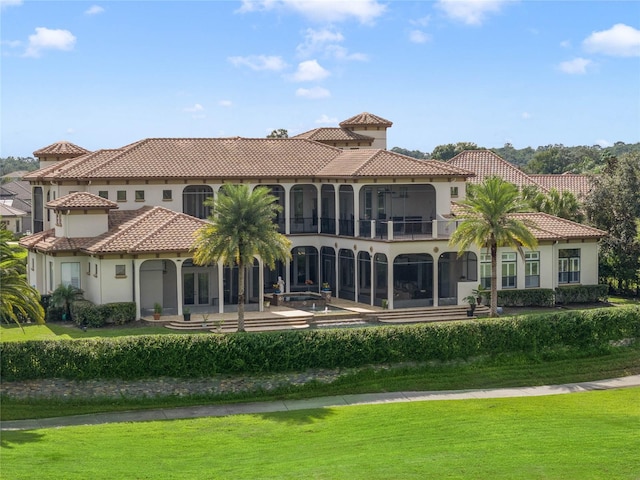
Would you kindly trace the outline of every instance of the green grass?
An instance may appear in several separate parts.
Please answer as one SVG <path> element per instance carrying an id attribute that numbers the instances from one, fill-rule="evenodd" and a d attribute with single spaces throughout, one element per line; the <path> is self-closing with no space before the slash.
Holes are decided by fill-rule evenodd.
<path id="1" fill-rule="evenodd" d="M 10 342 L 34 340 L 76 339 L 141 335 L 178 334 L 182 333 L 191 334 L 201 333 L 205 334 L 208 332 L 196 332 L 171 330 L 162 326 L 139 326 L 138 324 L 121 326 L 112 326 L 100 328 L 89 328 L 86 332 L 72 324 L 64 324 L 48 323 L 44 325 L 24 324 L 22 329 L 16 325 L 0 325 L 0 342 Z"/>
<path id="2" fill-rule="evenodd" d="M 2 433 L 2 476 L 13 479 L 109 479 L 120 478 L 153 479 L 357 479 L 491 478 L 526 479 L 536 478 L 555 479 L 636 479 L 640 477 L 640 401 L 640 388 L 525 398 L 419 402 L 321 409 L 215 418 L 48 429 Z"/>
<path id="3" fill-rule="evenodd" d="M 37 399 L 23 400 L 4 397 L 0 403 L 0 420 L 12 420 L 104 412 L 239 402 L 261 401 L 279 399 L 298 399 L 334 395 L 398 391 L 448 390 L 529 386 L 580 382 L 640 374 L 640 342 L 625 348 L 613 348 L 606 351 L 575 352 L 562 350 L 547 354 L 543 357 L 532 357 L 524 355 L 503 355 L 466 362 L 433 363 L 426 365 L 410 365 L 388 369 L 365 369 L 343 377 L 330 384 L 313 383 L 298 387 L 288 387 L 270 392 L 263 391 L 223 396 L 201 396 L 128 399 L 124 398 L 114 399 L 95 398 L 81 399 Z"/>

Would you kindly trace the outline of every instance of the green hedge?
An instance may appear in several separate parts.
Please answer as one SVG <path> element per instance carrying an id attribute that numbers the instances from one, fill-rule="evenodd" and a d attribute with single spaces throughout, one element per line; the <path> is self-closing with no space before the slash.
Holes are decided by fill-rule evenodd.
<path id="1" fill-rule="evenodd" d="M 306 370 L 310 368 L 344 368 L 404 361 L 454 360 L 481 355 L 521 351 L 534 353 L 543 349 L 565 346 L 583 348 L 605 345 L 612 340 L 640 337 L 640 308 L 635 306 L 544 314 L 468 322 L 348 329 L 292 331 L 255 334 L 206 335 L 161 335 L 72 340 L 9 342 L 0 344 L 1 365 L 0 372 L 3 380 L 12 381 L 39 378 L 95 379 L 102 378 L 137 379 L 164 376 L 183 378 L 211 376 L 215 374 L 251 374 Z"/>
<path id="2" fill-rule="evenodd" d="M 607 300 L 609 288 L 608 285 L 601 284 L 603 285 L 584 285 L 566 286 L 558 287 L 556 290 L 556 303 L 560 304 L 583 303 L 590 303 L 603 302 Z"/>
<path id="3" fill-rule="evenodd" d="M 79 300 L 72 303 L 71 308 L 71 315 L 74 322 L 78 325 L 85 325 L 89 327 L 101 327 L 107 324 L 113 324 L 120 325 L 135 320 L 136 306 L 134 302 L 127 302 L 111 303 L 100 305 L 96 305 L 87 300 Z"/>
<path id="4" fill-rule="evenodd" d="M 555 295 L 553 289 L 549 289 L 535 288 L 537 289 L 513 290 L 498 290 L 498 305 L 508 307 L 527 307 L 531 306 L 550 307 L 554 306 L 555 302 Z M 484 300 L 485 304 L 489 304 L 489 300 Z"/>

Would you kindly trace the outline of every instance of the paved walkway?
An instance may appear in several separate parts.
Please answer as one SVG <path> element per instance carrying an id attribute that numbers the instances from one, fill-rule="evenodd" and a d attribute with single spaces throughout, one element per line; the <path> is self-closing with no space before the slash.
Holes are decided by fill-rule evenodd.
<path id="1" fill-rule="evenodd" d="M 26 430 L 84 425 L 96 425 L 109 423 L 184 419 L 202 417 L 216 417 L 240 414 L 253 414 L 344 406 L 441 400 L 480 399 L 554 395 L 589 391 L 635 387 L 640 386 L 640 374 L 626 377 L 589 382 L 547 386 L 453 391 L 405 392 L 347 395 L 315 398 L 302 400 L 289 400 L 225 405 L 182 407 L 178 408 L 92 414 L 31 420 L 6 421 L 1 424 L 1 430 Z"/>

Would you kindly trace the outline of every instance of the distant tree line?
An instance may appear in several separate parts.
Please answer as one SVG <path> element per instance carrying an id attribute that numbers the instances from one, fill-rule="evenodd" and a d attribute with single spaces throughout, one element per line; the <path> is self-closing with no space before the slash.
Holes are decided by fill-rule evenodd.
<path id="1" fill-rule="evenodd" d="M 6 174 L 18 171 L 33 171 L 39 169 L 39 161 L 32 157 L 16 157 L 10 156 L 5 158 L 0 158 L 0 176 L 6 175 Z"/>
<path id="2" fill-rule="evenodd" d="M 531 147 L 520 149 L 514 148 L 512 144 L 506 143 L 503 147 L 490 149 L 502 158 L 528 173 L 535 174 L 561 174 L 566 172 L 575 173 L 602 173 L 606 167 L 610 158 L 617 158 L 630 153 L 640 152 L 640 143 L 628 144 L 617 141 L 614 145 L 604 148 L 598 145 L 590 146 L 577 146 L 569 147 L 559 144 L 540 146 L 535 149 Z M 409 150 L 394 146 L 391 151 L 419 159 L 427 159 L 447 161 L 463 151 L 470 150 L 485 149 L 471 142 L 459 142 L 455 144 L 437 145 L 431 153 L 415 150 Z"/>

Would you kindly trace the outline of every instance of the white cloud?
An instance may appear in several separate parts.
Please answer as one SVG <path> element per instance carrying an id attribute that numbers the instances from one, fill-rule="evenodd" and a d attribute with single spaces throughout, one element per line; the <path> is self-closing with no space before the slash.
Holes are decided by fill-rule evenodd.
<path id="1" fill-rule="evenodd" d="M 76 38 L 72 33 L 67 30 L 55 29 L 50 29 L 43 27 L 37 27 L 35 34 L 29 36 L 29 43 L 25 52 L 24 55 L 28 57 L 39 57 L 42 51 L 47 49 L 54 50 L 72 50 L 76 42 Z"/>
<path id="2" fill-rule="evenodd" d="M 600 145 L 600 147 L 605 148 L 613 146 L 614 145 L 610 142 L 606 140 L 602 139 L 598 139 L 595 143 L 598 145 Z"/>
<path id="3" fill-rule="evenodd" d="M 5 45 L 11 48 L 15 48 L 19 47 L 23 44 L 21 41 L 13 40 L 14 41 L 6 40 L 2 40 L 4 41 L 0 41 L 0 45 Z"/>
<path id="4" fill-rule="evenodd" d="M 560 42 L 560 46 L 563 48 L 571 48 L 572 45 L 570 41 L 569 40 L 565 40 L 565 41 Z"/>
<path id="5" fill-rule="evenodd" d="M 593 65 L 593 63 L 591 60 L 578 57 L 572 60 L 559 63 L 559 69 L 563 72 L 569 74 L 587 74 L 587 68 Z"/>
<path id="6" fill-rule="evenodd" d="M 410 24 L 421 27 L 425 27 L 429 25 L 431 18 L 430 16 L 426 16 L 416 19 L 411 19 L 409 22 Z"/>
<path id="7" fill-rule="evenodd" d="M 450 18 L 464 23 L 470 25 L 481 25 L 488 16 L 492 14 L 499 13 L 504 5 L 510 2 L 510 0 L 439 0 L 436 6 L 440 9 Z"/>
<path id="8" fill-rule="evenodd" d="M 298 82 L 313 81 L 318 81 L 327 77 L 331 74 L 325 69 L 315 60 L 310 60 L 299 63 L 297 70 L 293 76 L 293 80 Z"/>
<path id="9" fill-rule="evenodd" d="M 233 106 L 232 101 L 228 100 L 220 100 L 218 103 L 218 105 L 222 107 L 226 107 L 227 108 Z"/>
<path id="10" fill-rule="evenodd" d="M 318 54 L 344 61 L 366 61 L 368 58 L 366 54 L 356 53 L 350 53 L 346 48 L 339 44 L 344 41 L 344 36 L 339 32 L 329 29 L 314 30 L 310 28 L 305 31 L 304 42 L 296 47 L 297 52 L 300 57 L 305 58 Z"/>
<path id="11" fill-rule="evenodd" d="M 528 112 L 524 112 L 521 114 L 521 118 L 525 120 L 527 120 L 531 118 L 533 116 Z"/>
<path id="12" fill-rule="evenodd" d="M 412 30 L 409 34 L 409 38 L 410 42 L 414 43 L 421 44 L 429 42 L 432 38 L 431 35 L 428 34 L 420 30 Z"/>
<path id="13" fill-rule="evenodd" d="M 22 5 L 23 1 L 24 0 L 0 0 L 0 8 L 3 9 L 6 7 L 13 6 L 18 6 Z"/>
<path id="14" fill-rule="evenodd" d="M 254 55 L 243 57 L 239 56 L 229 57 L 228 60 L 235 66 L 247 66 L 253 70 L 260 71 L 262 70 L 277 71 L 283 70 L 287 65 L 281 57 L 277 56 Z"/>
<path id="15" fill-rule="evenodd" d="M 105 11 L 104 8 L 97 5 L 94 5 L 92 6 L 84 12 L 87 15 L 95 15 L 103 13 Z"/>
<path id="16" fill-rule="evenodd" d="M 315 119 L 315 123 L 320 124 L 328 124 L 335 125 L 338 123 L 338 119 L 335 117 L 330 117 L 325 114 L 324 113 L 321 117 L 316 120 Z"/>
<path id="17" fill-rule="evenodd" d="M 321 22 L 339 22 L 354 19 L 364 24 L 371 24 L 386 11 L 387 7 L 375 0 L 254 0 L 243 0 L 242 5 L 236 12 L 241 13 L 247 13 L 259 11 L 266 11 L 275 9 L 296 12 L 309 19 Z"/>
<path id="18" fill-rule="evenodd" d="M 588 52 L 623 57 L 640 56 L 640 30 L 621 23 L 615 25 L 608 30 L 594 32 L 583 41 L 583 46 Z"/>
<path id="19" fill-rule="evenodd" d="M 204 107 L 200 104 L 197 103 L 192 106 L 183 108 L 183 111 L 189 113 L 195 113 L 202 112 L 204 111 Z"/>
<path id="20" fill-rule="evenodd" d="M 330 91 L 324 88 L 320 87 L 314 87 L 309 89 L 301 88 L 297 89 L 295 94 L 299 97 L 307 98 L 312 99 L 317 99 L 328 98 L 331 96 Z"/>

